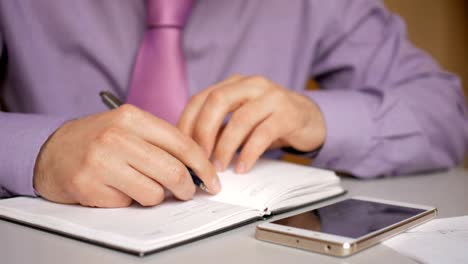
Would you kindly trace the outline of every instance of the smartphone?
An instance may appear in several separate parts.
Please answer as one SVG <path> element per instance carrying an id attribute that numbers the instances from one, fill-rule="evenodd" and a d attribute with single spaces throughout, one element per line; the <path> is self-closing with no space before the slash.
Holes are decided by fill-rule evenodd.
<path id="1" fill-rule="evenodd" d="M 355 197 L 330 204 L 322 207 L 270 222 L 257 225 L 255 237 L 260 240 L 293 247 L 335 256 L 348 256 L 374 245 L 381 241 L 431 219 L 437 215 L 437 209 L 433 207 L 364 197 Z"/>

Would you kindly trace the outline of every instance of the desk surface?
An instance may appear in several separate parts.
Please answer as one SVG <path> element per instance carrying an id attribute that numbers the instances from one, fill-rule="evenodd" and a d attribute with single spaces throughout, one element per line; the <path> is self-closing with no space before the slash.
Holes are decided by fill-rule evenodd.
<path id="1" fill-rule="evenodd" d="M 416 263 L 383 245 L 379 245 L 347 258 L 336 258 L 300 250 L 257 241 L 254 237 L 255 223 L 192 243 L 141 258 L 67 238 L 0 220 L 0 263 L 7 263 L 159 263 L 216 263 L 221 262 L 230 263 L 350 263 Z M 468 215 L 468 170 L 457 168 L 446 172 L 373 180 L 358 180 L 350 178 L 343 178 L 343 185 L 349 192 L 346 196 L 370 196 L 385 199 L 436 206 L 440 211 L 439 217 L 447 217 Z"/>

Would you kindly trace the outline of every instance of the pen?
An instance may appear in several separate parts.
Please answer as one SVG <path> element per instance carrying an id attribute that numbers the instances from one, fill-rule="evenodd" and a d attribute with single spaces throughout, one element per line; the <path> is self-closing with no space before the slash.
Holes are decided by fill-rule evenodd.
<path id="1" fill-rule="evenodd" d="M 117 108 L 122 105 L 122 103 L 116 96 L 111 93 L 107 91 L 101 91 L 99 94 L 103 102 L 109 109 L 113 109 Z M 190 174 L 193 182 L 197 186 L 201 189 L 206 192 L 208 192 L 208 189 L 201 179 L 200 179 L 192 169 L 186 166 L 186 167 Z"/>

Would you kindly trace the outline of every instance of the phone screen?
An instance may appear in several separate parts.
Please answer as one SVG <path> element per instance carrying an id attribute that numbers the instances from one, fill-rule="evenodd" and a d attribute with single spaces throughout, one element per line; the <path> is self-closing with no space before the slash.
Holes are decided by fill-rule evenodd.
<path id="1" fill-rule="evenodd" d="M 357 238 L 407 219 L 424 212 L 426 210 L 401 206 L 368 201 L 355 199 L 349 199 L 323 207 L 286 218 L 271 222 L 275 224 L 304 229 L 351 238 Z"/>

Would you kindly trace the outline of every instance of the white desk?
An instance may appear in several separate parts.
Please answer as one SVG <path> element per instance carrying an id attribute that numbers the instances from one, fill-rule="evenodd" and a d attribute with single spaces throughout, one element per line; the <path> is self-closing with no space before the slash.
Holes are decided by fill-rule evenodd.
<path id="1" fill-rule="evenodd" d="M 0 263 L 4 264 L 15 263 L 29 263 L 33 264 L 48 263 L 153 263 L 229 263 L 309 263 L 414 263 L 413 261 L 382 245 L 378 245 L 348 258 L 337 258 L 262 242 L 254 239 L 255 223 L 221 234 L 141 258 L 67 238 L 0 220 Z M 458 168 L 445 172 L 395 178 L 363 181 L 349 178 L 343 178 L 343 185 L 349 192 L 347 196 L 365 195 L 381 198 L 436 206 L 440 211 L 440 217 L 448 217 L 464 215 L 468 215 L 468 170 Z"/>

